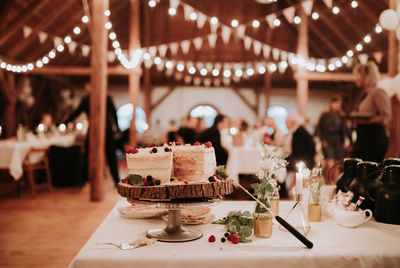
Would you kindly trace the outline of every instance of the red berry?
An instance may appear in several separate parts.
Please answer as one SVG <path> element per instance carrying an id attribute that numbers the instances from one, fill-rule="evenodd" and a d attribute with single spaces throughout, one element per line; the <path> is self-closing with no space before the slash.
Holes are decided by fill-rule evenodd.
<path id="1" fill-rule="evenodd" d="M 211 148 L 212 147 L 212 143 L 209 141 L 205 143 L 205 147 L 207 148 Z"/>
<path id="2" fill-rule="evenodd" d="M 123 183 L 127 183 L 127 179 L 125 178 L 123 179 L 122 180 Z"/>
<path id="3" fill-rule="evenodd" d="M 172 152 L 172 149 L 170 147 L 169 152 Z"/>
<path id="4" fill-rule="evenodd" d="M 231 241 L 232 235 L 229 234 L 227 237 L 227 240 L 230 241 Z"/>
<path id="5" fill-rule="evenodd" d="M 185 184 L 188 184 L 188 181 L 184 181 Z"/>
<path id="6" fill-rule="evenodd" d="M 152 151 L 152 150 L 150 150 L 150 154 L 154 153 Z"/>
<path id="7" fill-rule="evenodd" d="M 231 242 L 234 244 L 238 244 L 239 242 L 239 238 L 236 236 L 232 236 L 231 238 Z"/>
<path id="8" fill-rule="evenodd" d="M 131 154 L 135 154 L 139 152 L 138 149 L 135 148 L 130 146 L 126 146 L 125 149 L 126 153 Z"/>
<path id="9" fill-rule="evenodd" d="M 143 181 L 144 185 L 147 186 L 149 185 L 147 178 L 144 178 Z"/>
<path id="10" fill-rule="evenodd" d="M 196 141 L 197 142 L 194 142 L 195 147 L 196 146 L 200 145 L 200 142 Z"/>
<path id="11" fill-rule="evenodd" d="M 220 179 L 221 181 L 221 177 L 219 175 L 215 175 L 219 181 Z"/>
<path id="12" fill-rule="evenodd" d="M 216 239 L 214 235 L 211 235 L 208 240 L 211 244 L 212 243 L 216 241 Z"/>

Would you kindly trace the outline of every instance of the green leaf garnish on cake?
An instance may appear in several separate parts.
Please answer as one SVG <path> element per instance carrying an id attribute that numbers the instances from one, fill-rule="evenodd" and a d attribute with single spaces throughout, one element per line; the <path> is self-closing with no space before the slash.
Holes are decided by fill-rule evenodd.
<path id="1" fill-rule="evenodd" d="M 128 175 L 127 179 L 127 183 L 131 185 L 138 186 L 142 186 L 144 185 L 144 181 L 142 176 L 137 174 L 131 174 L 129 175 Z"/>
<path id="2" fill-rule="evenodd" d="M 220 165 L 216 167 L 215 171 L 215 175 L 219 175 L 222 178 L 228 178 L 228 176 L 225 172 L 225 167 L 224 165 Z"/>

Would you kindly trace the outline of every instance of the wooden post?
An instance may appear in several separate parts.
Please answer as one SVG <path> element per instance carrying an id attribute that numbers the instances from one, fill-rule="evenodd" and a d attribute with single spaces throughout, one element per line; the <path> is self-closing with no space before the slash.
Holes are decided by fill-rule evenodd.
<path id="1" fill-rule="evenodd" d="M 151 127 L 152 117 L 151 119 L 152 107 L 152 100 L 151 102 L 152 97 L 151 74 L 150 69 L 143 68 L 143 81 L 144 103 L 144 110 L 146 114 L 147 123 L 149 124 L 149 127 Z M 145 4 L 143 7 L 142 5 L 142 9 L 143 19 L 142 17 L 143 25 L 143 42 L 144 46 L 149 46 L 150 44 L 150 18 L 149 9 Z"/>
<path id="2" fill-rule="evenodd" d="M 109 4 L 108 0 L 97 0 L 92 2 L 92 21 L 93 29 L 92 34 L 91 65 L 92 69 L 91 80 L 90 105 L 90 109 L 89 148 L 89 178 L 91 182 L 91 201 L 99 201 L 103 199 L 104 165 L 105 167 L 105 141 L 106 119 L 106 106 L 107 84 L 107 46 L 108 44 L 107 31 L 104 26 L 107 21 L 104 13 L 108 8 Z"/>
<path id="3" fill-rule="evenodd" d="M 267 71 L 266 75 L 264 77 L 264 90 L 265 106 L 265 110 L 264 117 L 268 117 L 268 109 L 270 106 L 271 93 L 272 81 L 272 74 Z"/>
<path id="4" fill-rule="evenodd" d="M 5 125 L 1 127 L 3 127 L 4 137 L 11 137 L 15 135 L 15 112 L 16 114 L 15 108 L 17 97 L 15 91 L 15 78 L 14 74 L 10 72 L 6 73 L 8 75 L 6 76 L 4 75 L 5 73 L 4 71 L 0 71 L 0 91 L 2 87 L 3 91 L 6 101 L 6 106 L 4 110 Z"/>
<path id="5" fill-rule="evenodd" d="M 140 48 L 140 0 L 130 0 L 130 8 L 129 31 L 129 51 L 131 55 L 135 49 Z M 129 74 L 129 88 L 130 100 L 134 107 L 133 112 L 133 116 L 130 127 L 129 136 L 129 144 L 132 146 L 136 146 L 137 142 L 136 129 L 135 121 L 136 117 L 136 109 L 138 105 L 138 100 L 140 88 L 140 75 L 135 73 L 131 73 L 133 74 Z"/>
<path id="6" fill-rule="evenodd" d="M 307 72 L 305 67 L 298 66 L 297 73 L 298 77 L 297 82 L 297 98 L 298 108 L 299 114 L 305 118 L 307 117 L 308 92 L 308 79 L 302 76 Z M 306 60 L 308 57 L 308 18 L 303 9 L 301 7 L 299 10 L 299 15 L 301 19 L 301 23 L 299 24 L 298 35 L 297 54 Z M 301 0 L 300 3 L 304 2 L 304 0 Z"/>

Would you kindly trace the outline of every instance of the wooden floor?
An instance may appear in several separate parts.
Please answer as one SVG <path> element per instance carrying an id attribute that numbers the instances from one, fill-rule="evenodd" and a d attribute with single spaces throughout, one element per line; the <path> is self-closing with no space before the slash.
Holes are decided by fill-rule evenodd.
<path id="1" fill-rule="evenodd" d="M 106 179 L 105 184 L 105 199 L 100 202 L 89 202 L 90 187 L 88 183 L 82 188 L 72 188 L 56 189 L 51 193 L 45 190 L 41 191 L 34 198 L 27 189 L 23 190 L 21 197 L 17 199 L 13 188 L 8 195 L 0 194 L 0 267 L 66 267 L 88 239 L 119 199 L 118 195 L 111 179 Z"/>

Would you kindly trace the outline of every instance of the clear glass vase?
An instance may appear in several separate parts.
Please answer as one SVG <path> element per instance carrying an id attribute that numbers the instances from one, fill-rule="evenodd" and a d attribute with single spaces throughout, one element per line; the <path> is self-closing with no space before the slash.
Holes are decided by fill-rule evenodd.
<path id="1" fill-rule="evenodd" d="M 295 199 L 296 202 L 289 212 L 288 214 L 285 218 L 286 221 L 301 233 L 304 235 L 307 235 L 311 229 L 311 225 L 310 224 L 303 206 L 301 200 L 302 202 L 302 194 L 296 194 Z M 287 231 L 285 228 L 280 225 L 280 227 L 279 225 L 280 230 Z"/>
<path id="2" fill-rule="evenodd" d="M 272 214 L 260 205 L 257 202 L 254 214 L 254 219 L 253 232 L 255 237 L 262 238 L 268 238 L 272 236 L 272 222 L 273 218 Z"/>

